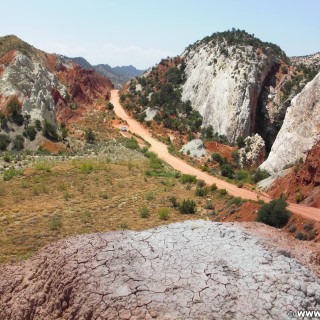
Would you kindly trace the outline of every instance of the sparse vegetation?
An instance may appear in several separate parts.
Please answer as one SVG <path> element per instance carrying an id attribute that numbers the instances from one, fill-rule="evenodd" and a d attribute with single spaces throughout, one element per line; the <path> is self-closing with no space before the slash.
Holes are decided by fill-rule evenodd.
<path id="1" fill-rule="evenodd" d="M 160 208 L 158 212 L 158 217 L 159 215 L 160 220 L 168 220 L 169 218 L 169 209 L 167 208 Z"/>
<path id="2" fill-rule="evenodd" d="M 179 209 L 180 213 L 185 214 L 195 214 L 196 212 L 196 204 L 193 200 L 189 199 L 184 199 L 180 205 L 179 204 Z"/>
<path id="3" fill-rule="evenodd" d="M 196 180 L 196 176 L 191 175 L 187 174 L 183 174 L 181 177 L 181 179 L 180 179 L 183 184 L 190 183 L 196 183 L 197 179 Z"/>

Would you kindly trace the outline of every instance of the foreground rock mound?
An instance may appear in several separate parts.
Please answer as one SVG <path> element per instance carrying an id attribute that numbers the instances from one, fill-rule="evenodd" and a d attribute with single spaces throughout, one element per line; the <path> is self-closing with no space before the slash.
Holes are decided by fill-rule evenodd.
<path id="1" fill-rule="evenodd" d="M 153 318 L 164 319 L 287 319 L 287 310 L 312 309 L 320 308 L 320 283 L 312 273 L 293 259 L 263 245 L 261 238 L 250 234 L 237 225 L 216 223 L 201 221 L 188 221 L 141 232 L 119 232 L 79 236 L 51 245 L 31 259 L 18 265 L 0 267 L 0 319 L 149 319 Z"/>

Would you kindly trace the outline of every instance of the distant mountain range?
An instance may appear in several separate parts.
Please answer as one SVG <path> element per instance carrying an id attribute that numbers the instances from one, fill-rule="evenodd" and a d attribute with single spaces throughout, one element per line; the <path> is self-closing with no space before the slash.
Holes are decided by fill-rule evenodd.
<path id="1" fill-rule="evenodd" d="M 135 67 L 131 65 L 127 66 L 121 66 L 112 67 L 107 64 L 91 65 L 87 60 L 82 57 L 78 57 L 72 58 L 63 56 L 65 59 L 71 61 L 75 62 L 83 68 L 88 70 L 93 69 L 98 73 L 110 79 L 114 85 L 116 89 L 120 89 L 125 83 L 134 78 L 143 74 L 145 70 L 139 70 L 135 68 Z"/>

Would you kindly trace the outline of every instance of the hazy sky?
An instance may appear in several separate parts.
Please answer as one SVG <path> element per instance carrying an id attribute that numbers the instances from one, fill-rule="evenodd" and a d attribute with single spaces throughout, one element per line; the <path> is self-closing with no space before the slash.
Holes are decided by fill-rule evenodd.
<path id="1" fill-rule="evenodd" d="M 150 0 L 93 0 L 89 1 L 73 0 L 56 0 L 52 1 L 42 0 L 10 0 L 1 6 L 0 35 L 14 34 L 36 47 L 43 50 L 73 56 L 84 56 L 91 64 L 107 63 L 112 66 L 132 64 L 139 68 L 147 68 L 158 62 L 164 57 L 180 54 L 188 45 L 216 31 L 224 31 L 233 27 L 243 29 L 265 41 L 273 42 L 281 46 L 289 56 L 310 54 L 320 51 L 320 0 L 269 0 L 265 1 L 253 0 L 165 0 L 158 1 Z"/>

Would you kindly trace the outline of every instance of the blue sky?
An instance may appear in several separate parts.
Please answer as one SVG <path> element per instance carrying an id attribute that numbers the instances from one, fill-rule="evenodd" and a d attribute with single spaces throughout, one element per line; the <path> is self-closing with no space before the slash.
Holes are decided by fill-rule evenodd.
<path id="1" fill-rule="evenodd" d="M 72 56 L 84 56 L 91 64 L 107 63 L 113 66 L 132 64 L 139 68 L 147 68 L 158 62 L 164 57 L 180 54 L 188 45 L 214 32 L 227 30 L 233 27 L 243 29 L 265 41 L 273 42 L 281 46 L 289 56 L 310 54 L 320 51 L 320 0 L 270 0 L 266 1 L 250 0 L 164 0 L 160 1 L 146 0 L 93 0 L 89 1 L 61 0 L 50 1 L 42 0 L 10 0 L 3 4 L 0 22 L 0 35 L 14 34 L 36 47 L 49 52 L 54 52 Z"/>

